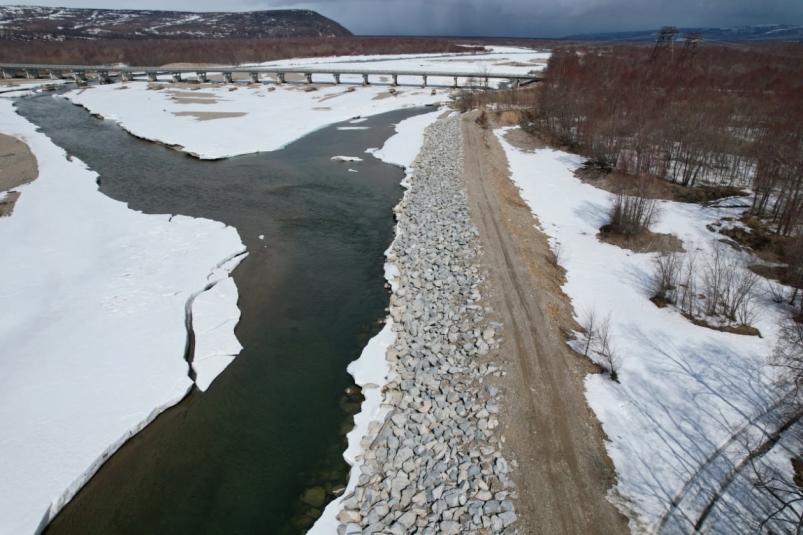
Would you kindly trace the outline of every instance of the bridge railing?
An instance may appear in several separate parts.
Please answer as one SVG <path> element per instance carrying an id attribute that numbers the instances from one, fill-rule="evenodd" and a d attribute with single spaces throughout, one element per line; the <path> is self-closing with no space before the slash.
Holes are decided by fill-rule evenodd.
<path id="1" fill-rule="evenodd" d="M 290 74 L 299 74 L 307 76 L 307 82 L 313 74 L 338 76 L 343 75 L 381 76 L 408 76 L 486 79 L 505 79 L 515 81 L 539 81 L 543 79 L 543 73 L 523 73 L 488 71 L 447 71 L 418 69 L 414 70 L 396 69 L 352 68 L 327 67 L 323 65 L 313 66 L 241 66 L 177 67 L 124 66 L 114 65 L 59 65 L 37 64 L 17 64 L 5 63 L 0 65 L 0 69 L 5 74 L 20 71 L 37 74 L 44 72 L 57 73 L 61 74 L 67 72 L 78 73 L 95 72 L 106 76 L 110 73 L 149 75 L 169 74 L 173 75 L 217 73 L 227 75 L 234 73 L 283 75 Z"/>

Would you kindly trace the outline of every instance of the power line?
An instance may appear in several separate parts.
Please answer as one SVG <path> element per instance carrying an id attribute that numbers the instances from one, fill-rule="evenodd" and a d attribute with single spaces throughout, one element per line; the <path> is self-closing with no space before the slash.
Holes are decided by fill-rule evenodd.
<path id="1" fill-rule="evenodd" d="M 676 26 L 663 26 L 659 31 L 657 40 L 651 56 L 651 61 L 653 62 L 657 60 L 660 56 L 664 55 L 668 52 L 670 57 L 670 61 L 674 59 L 674 44 L 675 38 L 679 31 Z"/>

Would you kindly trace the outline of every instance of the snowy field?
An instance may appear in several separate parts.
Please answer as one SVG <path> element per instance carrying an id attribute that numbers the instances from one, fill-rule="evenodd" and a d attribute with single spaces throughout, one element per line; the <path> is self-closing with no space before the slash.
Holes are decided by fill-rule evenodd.
<path id="1" fill-rule="evenodd" d="M 607 448 L 618 473 L 618 485 L 608 497 L 630 518 L 633 532 L 690 533 L 711 499 L 726 487 L 736 467 L 744 461 L 750 445 L 754 446 L 779 428 L 784 418 L 773 406 L 782 394 L 774 383 L 774 371 L 765 363 L 776 341 L 778 321 L 787 311 L 771 301 L 764 278 L 755 293 L 761 315 L 754 324 L 764 337 L 736 335 L 695 326 L 672 307 L 659 308 L 649 301 L 654 254 L 638 254 L 597 240 L 598 229 L 607 222 L 609 193 L 583 183 L 572 174 L 582 163 L 582 157 L 548 149 L 525 153 L 506 142 L 503 129 L 495 131 L 509 158 L 512 177 L 554 247 L 559 243 L 562 250 L 562 264 L 567 272 L 564 290 L 571 299 L 579 323 L 592 308 L 600 318 L 610 314 L 613 346 L 622 359 L 618 384 L 606 375 L 589 375 L 585 382 L 588 402 L 601 422 L 608 439 Z M 705 228 L 724 216 L 738 217 L 744 209 L 703 207 L 693 204 L 662 202 L 660 219 L 652 231 L 677 234 L 686 250 L 697 249 L 700 263 L 710 252 L 718 236 Z M 734 503 L 753 503 L 759 498 L 743 477 L 741 483 L 728 486 L 726 496 L 718 503 L 701 531 L 715 533 L 742 533 L 752 528 L 750 514 L 742 516 L 746 523 L 737 523 L 738 516 L 717 510 L 720 506 L 738 510 Z M 574 345 L 582 354 L 583 334 Z M 790 456 L 779 455 L 788 471 Z"/>
<path id="2" fill-rule="evenodd" d="M 497 72 L 526 74 L 531 71 L 539 72 L 544 69 L 550 53 L 515 47 L 499 47 L 491 46 L 487 48 L 489 52 L 478 54 L 413 54 L 390 56 L 379 56 L 375 55 L 295 59 L 264 63 L 258 65 L 267 67 L 282 66 L 306 66 L 325 65 L 329 67 L 355 68 L 360 64 L 371 70 L 391 69 L 425 71 L 474 72 L 481 71 L 491 73 Z M 454 79 L 432 77 L 433 83 L 450 86 Z M 331 83 L 330 75 L 320 75 L 320 79 Z M 420 84 L 420 77 L 410 77 L 414 84 Z M 316 76 L 312 78 L 314 82 L 319 80 Z M 356 78 L 360 83 L 362 78 Z"/>
<path id="3" fill-rule="evenodd" d="M 315 91 L 305 91 L 310 87 L 299 81 L 291 82 L 288 74 L 288 83 L 280 85 L 267 76 L 258 84 L 207 84 L 171 86 L 169 76 L 163 77 L 164 89 L 152 90 L 145 81 L 97 86 L 71 92 L 65 97 L 105 118 L 117 121 L 126 130 L 139 137 L 181 147 L 183 151 L 207 160 L 278 149 L 320 128 L 356 117 L 374 115 L 406 107 L 429 105 L 448 102 L 454 80 L 450 78 L 429 77 L 427 88 L 422 88 L 422 77 L 400 76 L 395 95 L 390 94 L 392 79 L 373 75 L 370 87 L 362 87 L 362 77 L 358 75 L 341 75 L 341 85 L 333 85 L 331 75 L 313 75 Z M 531 70 L 541 70 L 548 54 L 523 49 L 503 48 L 488 54 L 470 55 L 404 56 L 387 59 L 381 56 L 316 58 L 269 63 L 264 66 L 325 64 L 329 66 L 352 68 L 366 64 L 369 69 L 400 69 L 467 71 L 483 69 L 525 74 Z M 525 66 L 509 66 L 515 62 Z"/>
<path id="4" fill-rule="evenodd" d="M 206 388 L 224 366 L 220 359 L 231 359 L 240 349 L 233 332 L 238 317 L 236 289 L 228 274 L 242 258 L 245 249 L 235 229 L 213 221 L 177 216 L 144 215 L 102 195 L 96 186 L 97 175 L 75 159 L 68 161 L 64 152 L 15 112 L 10 101 L 0 101 L 0 132 L 26 141 L 38 161 L 39 179 L 15 189 L 22 193 L 11 216 L 0 219 L 0 348 L 0 429 L 0 534 L 34 533 L 57 512 L 116 449 L 166 408 L 181 400 L 193 385 L 185 355 L 187 340 L 187 309 L 191 306 L 198 330 L 195 368 L 199 387 Z"/>

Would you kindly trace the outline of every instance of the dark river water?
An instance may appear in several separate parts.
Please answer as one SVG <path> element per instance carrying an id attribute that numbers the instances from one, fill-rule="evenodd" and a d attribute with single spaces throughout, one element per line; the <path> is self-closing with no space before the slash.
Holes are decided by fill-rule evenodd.
<path id="1" fill-rule="evenodd" d="M 179 405 L 167 411 L 114 455 L 45 531 L 50 534 L 302 534 L 321 509 L 298 500 L 309 487 L 322 487 L 328 492 L 345 481 L 348 468 L 341 457 L 351 414 L 360 398 L 343 396 L 351 382 L 345 369 L 375 332 L 389 300 L 383 277 L 383 252 L 392 241 L 392 209 L 401 199 L 403 171 L 380 162 L 364 151 L 371 147 L 381 147 L 399 121 L 433 108 L 408 109 L 377 116 L 359 124 L 368 130 L 336 130 L 336 125 L 310 134 L 279 151 L 215 161 L 200 161 L 177 152 L 130 136 L 112 122 L 100 120 L 65 100 L 46 95 L 18 100 L 18 113 L 40 127 L 55 143 L 99 173 L 101 192 L 150 214 L 168 213 L 213 219 L 236 227 L 250 255 L 234 272 L 242 318 L 235 333 L 245 349 L 203 394 L 195 391 Z M 332 155 L 363 156 L 364 162 L 345 164 L 331 161 Z"/>

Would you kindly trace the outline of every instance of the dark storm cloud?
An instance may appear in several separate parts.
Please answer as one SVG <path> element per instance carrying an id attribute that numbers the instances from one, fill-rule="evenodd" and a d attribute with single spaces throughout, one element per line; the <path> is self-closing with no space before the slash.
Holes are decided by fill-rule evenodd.
<path id="1" fill-rule="evenodd" d="M 420 34 L 542 36 L 558 36 L 586 32 L 653 29 L 666 24 L 681 26 L 727 26 L 769 23 L 803 24 L 803 0 L 575 0 L 510 0 L 503 2 L 492 2 L 479 0 L 449 0 L 445 1 L 403 0 L 360 1 L 350 0 L 320 0 L 316 2 L 300 2 L 296 5 L 308 7 L 334 18 L 356 33 Z M 256 1 L 251 5 L 265 5 Z"/>
<path id="2" fill-rule="evenodd" d="M 237 11 L 286 8 L 301 8 L 312 9 L 339 22 L 357 34 L 533 36 L 554 37 L 586 32 L 635 30 L 650 30 L 666 24 L 681 26 L 732 26 L 770 23 L 803 24 L 803 1 L 799 0 L 509 0 L 502 2 L 475 0 L 231 0 L 225 3 L 218 0 L 15 0 L 9 4 L 50 5 L 77 7 L 152 9 L 171 9 L 193 11 Z"/>

